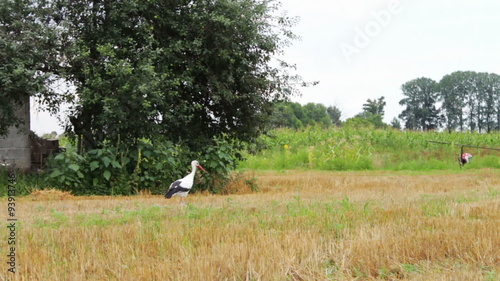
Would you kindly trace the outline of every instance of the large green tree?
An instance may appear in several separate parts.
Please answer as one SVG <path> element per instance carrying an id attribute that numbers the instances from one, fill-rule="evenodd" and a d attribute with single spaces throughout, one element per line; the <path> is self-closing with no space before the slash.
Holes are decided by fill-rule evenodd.
<path id="1" fill-rule="evenodd" d="M 273 57 L 278 54 L 293 35 L 287 29 L 292 22 L 289 18 L 275 16 L 277 7 L 274 1 L 230 0 L 167 1 L 161 0 L 142 1 L 138 0 L 57 0 L 60 24 L 67 27 L 65 57 L 67 61 L 67 78 L 76 85 L 77 102 L 72 106 L 67 130 L 81 138 L 83 148 L 90 149 L 98 147 L 107 141 L 127 140 L 130 144 L 141 138 L 152 138 L 161 135 L 174 142 L 182 141 L 193 149 L 202 147 L 215 136 L 225 135 L 243 140 L 250 140 L 261 132 L 272 108 L 273 102 L 291 93 L 288 81 L 289 77 L 270 64 Z"/>
<path id="2" fill-rule="evenodd" d="M 439 111 L 436 107 L 436 105 L 438 98 L 438 85 L 433 79 L 422 77 L 408 82 L 402 85 L 402 91 L 405 98 L 400 101 L 400 105 L 407 106 L 399 116 L 404 122 L 405 128 L 411 130 L 423 130 L 425 131 L 439 128 L 441 120 L 440 118 Z"/>
<path id="3" fill-rule="evenodd" d="M 457 129 L 463 131 L 465 127 L 465 99 L 466 94 L 464 85 L 466 82 L 464 72 L 454 72 L 443 77 L 439 83 L 440 91 L 440 98 L 442 102 L 442 106 L 441 109 L 445 117 L 445 125 L 447 130 L 451 131 Z"/>
<path id="4" fill-rule="evenodd" d="M 454 130 L 458 130 L 462 131 L 467 129 L 471 131 L 488 132 L 499 129 L 500 115 L 500 109 L 498 106 L 500 98 L 500 79 L 497 74 L 489 73 L 479 73 L 471 71 L 457 71 L 443 77 L 439 83 L 439 87 L 440 99 L 442 103 L 441 109 L 446 121 L 446 129 L 450 131 Z"/>
<path id="5" fill-rule="evenodd" d="M 476 105 L 477 125 L 477 132 L 486 132 L 488 133 L 494 130 L 498 130 L 498 121 L 497 117 L 500 110 L 496 105 L 500 99 L 500 76 L 492 73 L 474 73 L 476 90 L 476 97 L 475 101 Z"/>

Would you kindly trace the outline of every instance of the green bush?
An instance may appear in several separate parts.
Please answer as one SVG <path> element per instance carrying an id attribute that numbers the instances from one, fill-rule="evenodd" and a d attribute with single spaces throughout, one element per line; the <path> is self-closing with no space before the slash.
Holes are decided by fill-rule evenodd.
<path id="1" fill-rule="evenodd" d="M 131 192 L 135 194 L 142 190 L 148 190 L 153 194 L 162 194 L 169 186 L 171 182 L 185 176 L 185 168 L 191 162 L 188 151 L 180 145 L 175 145 L 166 141 L 159 141 L 154 144 L 149 141 L 145 140 L 139 143 L 138 149 L 129 154 L 130 163 L 127 165 L 128 169 L 129 179 L 127 183 L 131 188 Z"/>
<path id="2" fill-rule="evenodd" d="M 207 146 L 201 155 L 199 155 L 198 159 L 203 167 L 207 170 L 207 173 L 203 173 L 194 189 L 196 191 L 202 190 L 211 192 L 212 193 L 219 193 L 223 188 L 226 185 L 231 181 L 230 172 L 235 169 L 236 169 L 238 162 L 242 160 L 241 152 L 243 145 L 241 142 L 231 139 L 226 136 L 223 136 L 218 138 L 214 138 L 211 145 Z"/>
<path id="3" fill-rule="evenodd" d="M 48 182 L 54 187 L 62 190 L 69 191 L 76 195 L 125 195 L 136 194 L 142 190 L 149 190 L 155 194 L 163 193 L 166 185 L 181 175 L 178 168 L 180 164 L 178 157 L 182 150 L 169 143 L 155 146 L 147 141 L 141 141 L 134 149 L 122 147 L 106 146 L 102 148 L 88 151 L 83 155 L 79 155 L 73 147 L 69 146 L 66 152 L 59 154 L 52 159 L 47 170 Z M 180 161 L 186 157 L 180 157 Z"/>
<path id="4" fill-rule="evenodd" d="M 206 191 L 217 193 L 232 180 L 229 176 L 230 171 L 235 169 L 238 162 L 241 158 L 240 152 L 242 144 L 224 137 L 214 138 L 211 145 L 206 146 L 204 151 L 197 153 L 190 152 L 187 148 L 164 141 L 158 141 L 154 143 L 148 140 L 141 140 L 135 148 L 106 145 L 102 148 L 88 151 L 84 155 L 79 155 L 74 147 L 68 146 L 66 152 L 59 154 L 50 160 L 46 175 L 47 181 L 50 186 L 66 191 L 70 191 L 76 195 L 127 195 L 136 194 L 144 190 L 148 190 L 153 194 L 163 194 L 172 182 L 183 177 L 190 172 L 190 162 L 197 159 L 208 172 L 197 175 L 193 191 Z"/>
<path id="5" fill-rule="evenodd" d="M 116 184 L 123 180 L 123 176 L 126 174 L 123 168 L 124 164 L 119 158 L 120 155 L 116 152 L 116 148 L 110 147 L 88 151 L 85 155 L 79 155 L 74 147 L 68 146 L 66 151 L 57 155 L 49 161 L 49 165 L 46 173 L 48 183 L 54 187 L 66 191 L 70 191 L 76 195 L 102 195 L 125 194 L 130 194 L 130 190 L 127 190 L 123 184 Z"/>

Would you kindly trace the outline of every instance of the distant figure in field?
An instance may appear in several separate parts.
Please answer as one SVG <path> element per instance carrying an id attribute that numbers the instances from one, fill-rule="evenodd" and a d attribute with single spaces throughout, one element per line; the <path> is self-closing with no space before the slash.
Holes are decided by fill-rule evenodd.
<path id="1" fill-rule="evenodd" d="M 463 153 L 462 153 L 460 158 L 459 156 L 459 162 L 461 166 L 466 165 L 464 164 L 470 163 L 470 162 L 472 158 L 474 156 L 469 153 Z"/>

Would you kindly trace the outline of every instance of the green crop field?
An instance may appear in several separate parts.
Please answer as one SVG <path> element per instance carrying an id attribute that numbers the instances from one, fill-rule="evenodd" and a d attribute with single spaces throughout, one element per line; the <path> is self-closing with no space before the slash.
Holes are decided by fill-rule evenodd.
<path id="1" fill-rule="evenodd" d="M 240 167 L 246 169 L 276 170 L 299 169 L 328 170 L 336 171 L 343 170 L 351 170 L 355 171 L 364 170 L 435 170 L 460 169 L 457 160 L 461 147 L 452 144 L 462 144 L 487 147 L 500 149 L 500 133 L 486 134 L 469 133 L 417 132 L 404 132 L 393 130 L 345 129 L 325 129 L 318 127 L 310 127 L 304 130 L 298 131 L 287 129 L 280 129 L 269 132 L 266 136 L 261 137 L 259 147 L 253 147 L 246 156 L 246 160 L 241 163 Z M 472 148 L 465 148 L 464 151 L 474 155 L 472 163 L 464 168 L 500 168 L 500 151 Z M 428 140 L 451 143 L 451 145 L 430 144 Z"/>

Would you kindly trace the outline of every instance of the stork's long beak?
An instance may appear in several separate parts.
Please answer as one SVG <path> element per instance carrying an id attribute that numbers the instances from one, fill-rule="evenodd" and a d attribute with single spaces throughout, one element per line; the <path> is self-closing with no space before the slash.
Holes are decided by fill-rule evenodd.
<path id="1" fill-rule="evenodd" d="M 197 165 L 197 167 L 198 167 L 205 172 L 207 172 L 201 165 Z"/>

